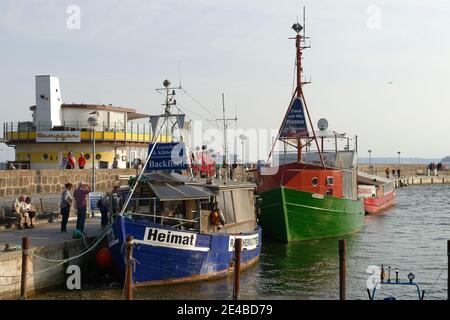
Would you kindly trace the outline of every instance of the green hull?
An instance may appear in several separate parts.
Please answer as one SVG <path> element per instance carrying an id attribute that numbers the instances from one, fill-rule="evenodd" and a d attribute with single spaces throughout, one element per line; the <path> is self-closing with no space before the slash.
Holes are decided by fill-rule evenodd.
<path id="1" fill-rule="evenodd" d="M 362 201 L 356 201 L 348 199 L 328 196 L 318 197 L 312 193 L 289 189 L 284 187 L 281 187 L 260 193 L 263 203 L 260 220 L 260 224 L 263 229 L 263 234 L 268 237 L 286 242 L 317 239 L 335 237 L 355 232 L 361 229 L 364 223 L 364 206 Z"/>

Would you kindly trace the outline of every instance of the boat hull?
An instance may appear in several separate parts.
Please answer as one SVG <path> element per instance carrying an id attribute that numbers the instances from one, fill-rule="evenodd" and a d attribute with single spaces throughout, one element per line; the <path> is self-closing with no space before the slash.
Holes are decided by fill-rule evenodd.
<path id="1" fill-rule="evenodd" d="M 121 279 L 123 281 L 125 273 L 125 253 L 124 246 L 126 237 L 132 235 L 135 243 L 132 257 L 136 258 L 135 270 L 132 275 L 136 286 L 161 285 L 209 280 L 227 276 L 229 272 L 233 271 L 233 260 L 234 254 L 233 243 L 235 236 L 226 233 L 204 234 L 181 230 L 152 223 L 144 223 L 122 217 L 118 217 L 113 225 L 112 230 L 108 236 L 108 242 L 112 253 L 114 264 Z M 239 235 L 243 240 L 243 250 L 241 256 L 241 268 L 245 269 L 255 264 L 258 260 L 261 247 L 261 227 L 252 233 Z M 186 240 L 184 244 L 179 241 L 158 241 L 170 238 L 180 237 Z"/>
<path id="2" fill-rule="evenodd" d="M 285 242 L 308 240 L 335 237 L 356 232 L 362 228 L 364 223 L 364 211 L 363 202 L 342 198 L 321 195 L 292 189 L 284 187 L 280 187 L 265 191 L 260 193 L 263 203 L 260 220 L 260 225 L 264 231 L 264 235 L 271 238 Z"/>
<path id="3" fill-rule="evenodd" d="M 384 195 L 380 197 L 366 198 L 365 198 L 364 202 L 364 206 L 366 213 L 371 214 L 373 214 L 381 212 L 395 205 L 396 192 L 391 192 L 389 193 Z"/>

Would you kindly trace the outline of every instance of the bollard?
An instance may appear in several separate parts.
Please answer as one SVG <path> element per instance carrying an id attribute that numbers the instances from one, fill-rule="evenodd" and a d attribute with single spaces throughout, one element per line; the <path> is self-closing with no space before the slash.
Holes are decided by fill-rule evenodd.
<path id="1" fill-rule="evenodd" d="M 340 300 L 346 300 L 346 240 L 339 240 L 339 294 Z"/>
<path id="2" fill-rule="evenodd" d="M 29 242 L 29 238 L 27 237 L 23 237 L 22 240 L 22 260 L 21 281 L 21 288 L 19 300 L 23 300 L 27 299 L 27 282 L 28 262 L 28 256 Z"/>
<path id="3" fill-rule="evenodd" d="M 238 300 L 240 288 L 240 278 L 241 260 L 242 240 L 241 238 L 236 238 L 235 241 L 235 256 L 234 277 L 233 298 L 233 300 Z"/>
<path id="4" fill-rule="evenodd" d="M 132 295 L 133 293 L 132 289 L 133 285 L 133 279 L 132 275 L 133 271 L 133 236 L 127 236 L 126 241 L 126 252 L 127 256 L 126 261 L 126 265 L 125 286 L 125 300 L 131 300 L 133 299 Z"/>

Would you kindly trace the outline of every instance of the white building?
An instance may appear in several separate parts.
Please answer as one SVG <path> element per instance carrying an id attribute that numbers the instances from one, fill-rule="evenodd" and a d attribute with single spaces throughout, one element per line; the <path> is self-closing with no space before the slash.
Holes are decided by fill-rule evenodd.
<path id="1" fill-rule="evenodd" d="M 31 169 L 63 168 L 68 152 L 72 152 L 77 160 L 82 151 L 87 159 L 86 168 L 92 168 L 92 150 L 93 132 L 95 132 L 96 147 L 95 164 L 96 168 L 124 168 L 131 165 L 135 159 L 146 159 L 148 144 L 151 140 L 151 129 L 149 123 L 137 123 L 132 120 L 148 118 L 148 115 L 137 113 L 135 109 L 108 105 L 84 104 L 64 104 L 62 97 L 58 78 L 48 75 L 36 76 L 36 104 L 30 107 L 33 122 L 4 123 L 4 141 L 10 146 L 15 148 L 16 163 Z M 90 116 L 98 116 L 98 124 L 93 131 L 87 120 Z M 164 135 L 161 140 L 169 140 Z"/>

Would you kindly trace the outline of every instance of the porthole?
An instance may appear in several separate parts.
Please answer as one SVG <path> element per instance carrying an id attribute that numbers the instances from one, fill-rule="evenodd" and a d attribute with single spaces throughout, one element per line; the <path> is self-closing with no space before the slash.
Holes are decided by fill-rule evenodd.
<path id="1" fill-rule="evenodd" d="M 85 159 L 88 160 L 90 159 L 90 154 L 88 153 L 86 154 L 85 155 Z"/>
<path id="2" fill-rule="evenodd" d="M 101 154 L 96 154 L 95 158 L 97 159 L 95 160 L 100 160 L 102 158 Z"/>
<path id="3" fill-rule="evenodd" d="M 319 185 L 319 181 L 317 177 L 313 177 L 315 178 L 312 178 L 312 185 L 315 187 Z"/>
<path id="4" fill-rule="evenodd" d="M 49 159 L 49 155 L 46 153 L 44 153 L 42 157 L 43 160 L 48 160 Z"/>

